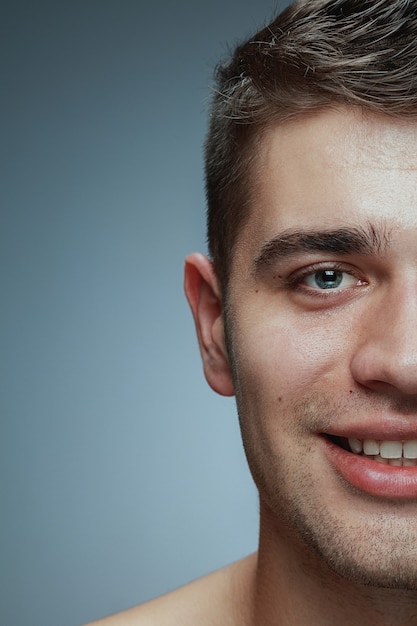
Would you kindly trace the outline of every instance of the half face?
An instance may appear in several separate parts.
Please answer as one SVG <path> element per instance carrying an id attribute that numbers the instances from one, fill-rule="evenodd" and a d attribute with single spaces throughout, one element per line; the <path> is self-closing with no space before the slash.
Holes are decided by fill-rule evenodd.
<path id="1" fill-rule="evenodd" d="M 231 272 L 229 298 L 228 329 L 234 383 L 245 447 L 251 469 L 260 492 L 262 504 L 278 533 L 290 528 L 305 548 L 306 542 L 342 575 L 371 585 L 416 587 L 417 574 L 417 121 L 401 121 L 349 109 L 318 114 L 279 126 L 265 135 L 257 173 L 256 198 L 252 213 L 239 238 Z M 212 385 L 223 392 L 216 381 L 229 375 L 222 372 Z"/>

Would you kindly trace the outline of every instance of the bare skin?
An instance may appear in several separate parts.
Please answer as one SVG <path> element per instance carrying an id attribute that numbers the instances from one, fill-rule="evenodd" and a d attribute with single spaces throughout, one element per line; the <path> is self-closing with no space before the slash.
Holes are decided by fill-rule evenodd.
<path id="1" fill-rule="evenodd" d="M 259 553 L 154 602 L 95 624 L 111 625 L 292 626 L 408 626 L 417 623 L 417 466 L 401 467 L 379 455 L 353 453 L 347 439 L 401 443 L 417 440 L 417 143 L 417 121 L 392 119 L 351 109 L 324 111 L 279 126 L 265 134 L 256 172 L 256 192 L 251 214 L 239 235 L 231 269 L 226 347 L 222 294 L 211 262 L 198 253 L 187 258 L 185 288 L 195 321 L 207 381 L 218 394 L 236 395 L 245 450 L 260 496 L 261 509 Z"/>
<path id="2" fill-rule="evenodd" d="M 88 626 L 132 626 L 136 625 L 151 626 L 157 625 L 170 626 L 219 626 L 244 626 L 247 622 L 247 601 L 253 589 L 253 579 L 256 568 L 256 555 L 252 555 L 246 558 L 159 598 L 110 617 L 94 622 Z"/>

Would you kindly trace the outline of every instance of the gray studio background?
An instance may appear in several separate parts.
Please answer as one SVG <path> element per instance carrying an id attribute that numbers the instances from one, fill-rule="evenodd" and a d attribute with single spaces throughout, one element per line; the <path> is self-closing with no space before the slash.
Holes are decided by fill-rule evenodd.
<path id="1" fill-rule="evenodd" d="M 0 594 L 0 624 L 7 626 L 72 626 L 117 611 L 167 591 L 255 550 L 257 541 L 257 499 L 242 452 L 233 399 L 218 398 L 204 382 L 192 321 L 182 293 L 182 262 L 188 252 L 205 249 L 201 145 L 203 141 L 212 68 L 227 47 L 263 24 L 282 3 L 271 0 L 160 0 L 154 3 L 129 0 L 22 1 L 1 1 L 2 96 L 0 266 L 1 278 L 0 467 L 1 471 Z"/>

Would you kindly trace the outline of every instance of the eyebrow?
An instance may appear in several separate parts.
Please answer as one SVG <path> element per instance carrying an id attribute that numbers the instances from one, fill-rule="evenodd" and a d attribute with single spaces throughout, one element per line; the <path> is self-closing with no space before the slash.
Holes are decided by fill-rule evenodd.
<path id="1" fill-rule="evenodd" d="M 368 223 L 365 227 L 346 227 L 334 229 L 314 230 L 291 229 L 283 232 L 264 243 L 254 262 L 254 271 L 258 272 L 274 261 L 309 252 L 326 252 L 340 255 L 355 254 L 371 255 L 380 253 L 389 246 L 389 238 L 385 228 L 376 228 Z"/>

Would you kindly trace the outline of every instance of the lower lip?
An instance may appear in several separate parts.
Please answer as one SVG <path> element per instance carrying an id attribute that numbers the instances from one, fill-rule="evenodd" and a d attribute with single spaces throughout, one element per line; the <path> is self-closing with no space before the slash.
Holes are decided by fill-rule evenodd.
<path id="1" fill-rule="evenodd" d="M 328 458 L 338 474 L 353 487 L 372 496 L 395 499 L 409 499 L 417 497 L 417 467 L 399 467 L 382 464 L 362 456 L 344 450 L 326 438 L 324 438 Z"/>

